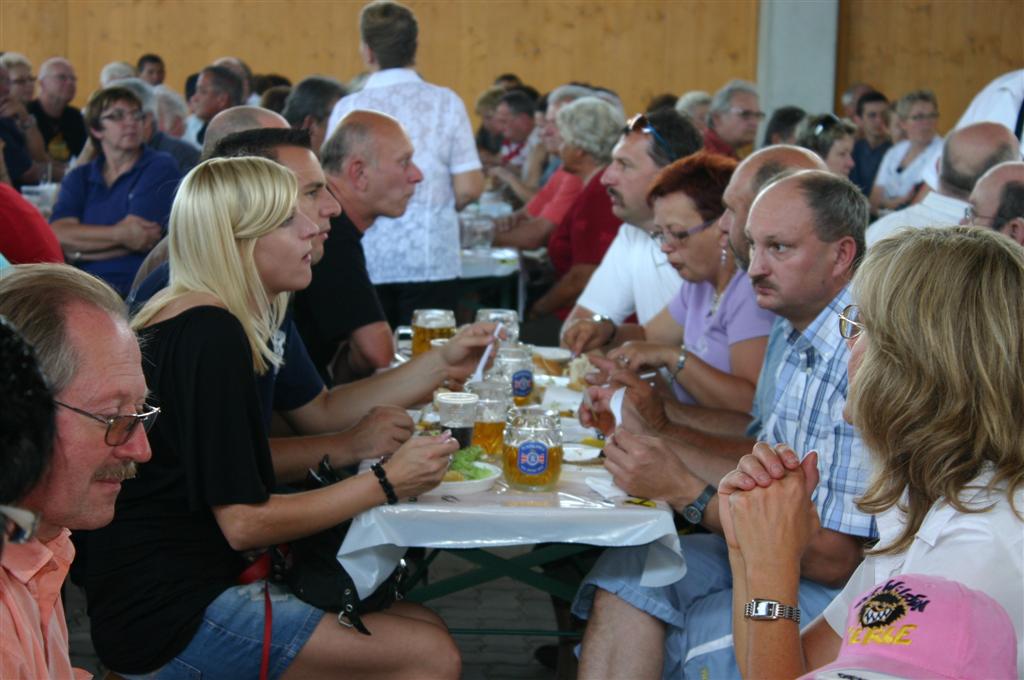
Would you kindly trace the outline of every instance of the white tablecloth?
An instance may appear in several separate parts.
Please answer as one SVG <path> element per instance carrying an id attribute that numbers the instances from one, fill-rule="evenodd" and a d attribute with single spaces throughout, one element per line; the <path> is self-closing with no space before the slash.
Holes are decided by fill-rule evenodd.
<path id="1" fill-rule="evenodd" d="M 686 570 L 670 508 L 661 502 L 653 508 L 630 504 L 621 499 L 611 503 L 585 484 L 586 477 L 611 478 L 601 466 L 565 466 L 556 493 L 528 493 L 513 491 L 500 479 L 489 492 L 462 496 L 423 495 L 417 501 L 376 508 L 355 517 L 337 556 L 356 584 L 361 597 L 367 597 L 391 573 L 407 547 L 460 548 L 485 548 L 543 543 L 569 543 L 599 546 L 626 546 L 650 544 L 641 584 L 649 586 L 667 585 L 681 579 Z"/>
<path id="2" fill-rule="evenodd" d="M 504 277 L 520 271 L 520 256 L 518 250 L 511 248 L 489 248 L 477 250 L 461 250 L 462 273 L 460 278 L 467 279 L 493 277 Z"/>

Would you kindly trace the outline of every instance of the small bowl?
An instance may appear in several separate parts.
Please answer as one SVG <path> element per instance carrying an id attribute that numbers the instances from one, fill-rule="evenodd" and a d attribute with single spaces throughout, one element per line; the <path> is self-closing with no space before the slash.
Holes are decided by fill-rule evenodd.
<path id="1" fill-rule="evenodd" d="M 437 487 L 428 492 L 429 495 L 463 495 L 480 493 L 489 490 L 501 474 L 501 468 L 488 463 L 475 462 L 476 467 L 488 470 L 488 475 L 483 478 L 474 480 L 443 482 Z"/>

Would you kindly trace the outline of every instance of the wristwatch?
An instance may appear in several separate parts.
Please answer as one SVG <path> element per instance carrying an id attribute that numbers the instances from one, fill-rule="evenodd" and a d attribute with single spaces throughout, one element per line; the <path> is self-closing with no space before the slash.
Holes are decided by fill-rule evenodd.
<path id="1" fill-rule="evenodd" d="M 775 620 L 784 619 L 793 621 L 799 625 L 801 618 L 801 613 L 799 607 L 785 605 L 777 601 L 754 598 L 744 606 L 744 614 L 745 618 L 753 620 Z"/>
<path id="2" fill-rule="evenodd" d="M 696 525 L 702 521 L 704 513 L 710 500 L 717 491 L 716 486 L 708 485 L 696 500 L 687 505 L 683 510 L 682 514 L 685 520 L 690 523 Z"/>
<path id="3" fill-rule="evenodd" d="M 599 324 L 603 322 L 607 322 L 611 324 L 612 330 L 612 338 L 616 334 L 617 326 L 614 320 L 607 316 L 599 314 L 593 314 L 589 320 L 595 323 Z"/>
<path id="4" fill-rule="evenodd" d="M 675 369 L 672 375 L 674 379 L 685 366 L 689 353 L 684 343 L 681 345 L 679 357 L 676 364 Z"/>

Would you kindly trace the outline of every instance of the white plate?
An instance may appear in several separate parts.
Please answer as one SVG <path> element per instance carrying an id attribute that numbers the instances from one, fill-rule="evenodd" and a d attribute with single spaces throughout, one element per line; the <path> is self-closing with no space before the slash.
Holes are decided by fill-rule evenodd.
<path id="1" fill-rule="evenodd" d="M 427 493 L 431 495 L 462 495 L 480 493 L 489 490 L 493 485 L 495 481 L 501 474 L 501 469 L 494 465 L 487 463 L 475 462 L 476 467 L 487 469 L 490 473 L 485 477 L 480 479 L 463 481 L 443 482 L 437 487 Z"/>
<path id="2" fill-rule="evenodd" d="M 601 449 L 589 446 L 576 444 L 563 444 L 563 462 L 575 464 L 589 462 L 596 460 L 601 452 Z"/>
<path id="3" fill-rule="evenodd" d="M 568 388 L 569 378 L 565 376 L 553 376 L 541 374 L 536 374 L 534 377 L 534 384 L 547 387 L 559 387 Z"/>
<path id="4" fill-rule="evenodd" d="M 533 353 L 549 361 L 562 362 L 568 362 L 571 358 L 571 352 L 568 348 L 555 347 L 533 346 Z"/>

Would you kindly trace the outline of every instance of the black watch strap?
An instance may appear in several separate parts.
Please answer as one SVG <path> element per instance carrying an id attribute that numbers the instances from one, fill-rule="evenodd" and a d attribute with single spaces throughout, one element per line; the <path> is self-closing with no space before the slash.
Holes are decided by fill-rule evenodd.
<path id="1" fill-rule="evenodd" d="M 692 524 L 699 524 L 702 520 L 708 504 L 717 491 L 716 487 L 711 485 L 707 485 L 699 497 L 685 507 L 682 513 L 684 518 Z"/>

